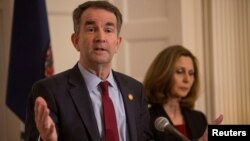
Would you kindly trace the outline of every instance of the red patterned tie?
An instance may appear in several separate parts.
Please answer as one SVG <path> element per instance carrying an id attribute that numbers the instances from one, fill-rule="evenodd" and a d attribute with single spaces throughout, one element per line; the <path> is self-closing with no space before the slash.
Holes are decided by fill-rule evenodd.
<path id="1" fill-rule="evenodd" d="M 119 141 L 119 137 L 117 128 L 116 117 L 114 107 L 112 101 L 109 97 L 108 88 L 109 83 L 108 81 L 104 81 L 100 83 L 100 86 L 102 90 L 102 99 L 103 109 L 104 127 L 105 141 Z"/>

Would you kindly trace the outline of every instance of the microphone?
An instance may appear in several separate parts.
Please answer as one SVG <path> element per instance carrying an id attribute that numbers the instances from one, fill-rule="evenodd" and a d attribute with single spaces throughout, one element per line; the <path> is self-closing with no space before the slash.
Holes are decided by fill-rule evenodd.
<path id="1" fill-rule="evenodd" d="M 181 133 L 174 127 L 170 124 L 167 118 L 163 117 L 159 117 L 155 120 L 154 124 L 156 129 L 161 132 L 169 132 L 171 133 L 180 139 L 182 140 L 180 141 L 192 141 L 190 140 Z"/>

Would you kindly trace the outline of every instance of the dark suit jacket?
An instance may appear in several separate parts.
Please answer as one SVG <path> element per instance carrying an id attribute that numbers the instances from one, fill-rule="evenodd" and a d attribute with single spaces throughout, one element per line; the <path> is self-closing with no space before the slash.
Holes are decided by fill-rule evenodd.
<path id="1" fill-rule="evenodd" d="M 182 112 L 184 117 L 186 127 L 192 141 L 199 139 L 203 134 L 204 133 L 207 126 L 207 121 L 206 116 L 202 113 L 198 111 L 194 110 L 191 110 L 186 108 L 182 108 Z M 154 125 L 155 119 L 161 116 L 166 117 L 169 121 L 172 126 L 173 124 L 166 112 L 164 110 L 161 104 L 153 104 L 149 109 L 151 118 L 150 121 L 150 126 L 152 130 L 155 140 L 156 141 L 179 141 L 179 139 L 177 137 L 170 133 L 164 132 L 157 131 Z"/>
<path id="2" fill-rule="evenodd" d="M 72 69 L 66 71 L 48 78 L 39 81 L 34 84 L 28 101 L 27 114 L 27 119 L 25 125 L 25 141 L 37 141 L 39 134 L 36 127 L 34 120 L 34 103 L 37 96 L 41 96 L 46 99 L 46 101 L 50 110 L 50 114 L 56 125 L 58 134 L 58 141 L 101 141 L 91 101 L 89 93 L 87 89 L 86 84 L 76 64 Z M 147 136 L 150 136 L 149 123 L 149 115 L 147 107 L 143 93 L 143 85 L 136 80 L 130 77 L 120 73 L 113 71 L 113 74 L 116 81 L 121 92 L 124 101 L 124 105 L 126 114 L 129 136 L 129 141 L 142 141 L 147 140 Z M 133 99 L 132 100 L 128 98 L 129 93 L 133 95 Z"/>

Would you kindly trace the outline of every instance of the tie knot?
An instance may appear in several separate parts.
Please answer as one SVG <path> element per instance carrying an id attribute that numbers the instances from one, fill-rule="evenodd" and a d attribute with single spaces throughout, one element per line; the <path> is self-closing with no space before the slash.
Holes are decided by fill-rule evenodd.
<path id="1" fill-rule="evenodd" d="M 101 83 L 100 81 L 100 86 L 102 91 L 105 92 L 109 91 L 108 90 L 108 88 L 109 82 L 107 81 L 102 81 Z"/>

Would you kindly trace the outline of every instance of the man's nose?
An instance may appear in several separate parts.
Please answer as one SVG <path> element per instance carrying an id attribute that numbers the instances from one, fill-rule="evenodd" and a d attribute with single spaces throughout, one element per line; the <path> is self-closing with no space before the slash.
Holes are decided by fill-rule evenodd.
<path id="1" fill-rule="evenodd" d="M 95 37 L 95 41 L 98 42 L 105 42 L 106 41 L 105 36 L 105 32 L 101 30 L 98 30 L 96 33 Z"/>

